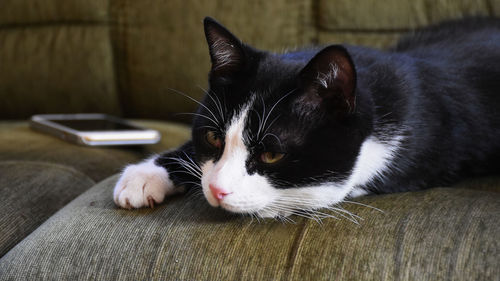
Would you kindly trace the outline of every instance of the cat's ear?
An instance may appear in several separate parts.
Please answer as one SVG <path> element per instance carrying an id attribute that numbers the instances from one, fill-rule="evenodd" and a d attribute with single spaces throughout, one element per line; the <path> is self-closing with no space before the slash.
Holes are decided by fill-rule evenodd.
<path id="1" fill-rule="evenodd" d="M 316 108 L 322 106 L 327 107 L 326 110 L 339 114 L 347 114 L 355 112 L 356 100 L 355 90 L 356 88 L 356 73 L 354 65 L 350 56 L 346 49 L 339 45 L 332 45 L 323 49 L 312 58 L 300 73 L 300 79 L 301 87 L 305 93 L 300 101 L 308 104 L 308 105 Z"/>
<path id="2" fill-rule="evenodd" d="M 227 76 L 241 70 L 245 64 L 245 57 L 241 41 L 237 38 L 229 31 L 215 20 L 207 16 L 204 20 L 204 26 L 205 34 L 209 49 L 212 65 L 212 74 L 219 76 Z"/>

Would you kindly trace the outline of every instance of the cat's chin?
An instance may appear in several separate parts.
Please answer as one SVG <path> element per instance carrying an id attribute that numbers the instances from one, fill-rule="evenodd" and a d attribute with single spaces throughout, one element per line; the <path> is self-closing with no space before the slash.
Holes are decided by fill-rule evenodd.
<path id="1" fill-rule="evenodd" d="M 279 219 L 291 216 L 294 213 L 291 211 L 280 211 L 272 210 L 267 208 L 263 208 L 258 210 L 246 210 L 236 209 L 223 204 L 221 204 L 220 207 L 225 210 L 229 212 L 238 214 L 247 215 L 261 219 Z"/>
<path id="2" fill-rule="evenodd" d="M 252 206 L 247 204 L 244 206 L 237 204 L 235 204 L 228 202 L 223 201 L 219 203 L 219 207 L 223 209 L 232 213 L 243 214 L 253 214 L 259 216 L 257 217 L 266 218 L 271 218 L 277 215 L 273 210 L 270 210 L 264 207 L 266 206 L 261 204 L 256 204 Z"/>
<path id="3" fill-rule="evenodd" d="M 278 219 L 285 218 L 291 216 L 293 213 L 290 211 L 279 211 L 267 210 L 263 210 L 255 213 L 254 214 L 261 218 Z"/>

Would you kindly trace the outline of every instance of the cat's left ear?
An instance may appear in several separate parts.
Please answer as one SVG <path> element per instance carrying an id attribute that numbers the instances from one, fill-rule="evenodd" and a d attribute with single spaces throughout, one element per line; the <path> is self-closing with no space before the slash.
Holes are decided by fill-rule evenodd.
<path id="1" fill-rule="evenodd" d="M 332 111 L 338 114 L 347 114 L 355 112 L 356 102 L 356 96 L 355 92 L 356 86 L 356 71 L 352 60 L 347 50 L 343 47 L 339 45 L 332 45 L 325 48 L 313 57 L 300 73 L 301 86 L 305 92 L 301 102 L 307 103 L 314 107 L 326 106 L 328 111 Z"/>
<path id="2" fill-rule="evenodd" d="M 204 20 L 204 26 L 205 34 L 209 49 L 212 65 L 211 73 L 219 76 L 226 77 L 238 72 L 245 66 L 245 57 L 242 42 L 223 26 L 213 19 L 207 16 Z"/>

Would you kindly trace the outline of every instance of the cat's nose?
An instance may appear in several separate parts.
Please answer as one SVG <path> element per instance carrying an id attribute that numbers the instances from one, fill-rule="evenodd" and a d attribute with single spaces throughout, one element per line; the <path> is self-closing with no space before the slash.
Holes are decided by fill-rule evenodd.
<path id="1" fill-rule="evenodd" d="M 211 191 L 211 192 L 215 199 L 219 200 L 218 201 L 222 200 L 225 196 L 230 194 L 232 192 L 229 192 L 212 184 L 209 184 L 209 188 Z"/>

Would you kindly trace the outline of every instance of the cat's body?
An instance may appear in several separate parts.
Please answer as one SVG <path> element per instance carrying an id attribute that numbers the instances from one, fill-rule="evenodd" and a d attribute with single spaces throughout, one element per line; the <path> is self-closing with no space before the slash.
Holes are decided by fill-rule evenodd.
<path id="1" fill-rule="evenodd" d="M 163 201 L 165 195 L 181 191 L 181 187 L 201 188 L 209 204 L 237 213 L 248 213 L 263 217 L 277 217 L 330 206 L 345 199 L 369 193 L 384 193 L 422 189 L 454 182 L 466 176 L 499 172 L 497 163 L 500 156 L 500 20 L 478 19 L 448 23 L 421 30 L 403 39 L 393 49 L 382 51 L 361 47 L 336 45 L 281 54 L 273 54 L 259 51 L 241 43 L 224 28 L 211 19 L 205 19 L 205 29 L 213 66 L 210 75 L 210 89 L 196 114 L 193 126 L 193 139 L 180 148 L 138 165 L 128 166 L 115 188 L 114 199 L 118 205 L 129 208 L 146 206 Z"/>

